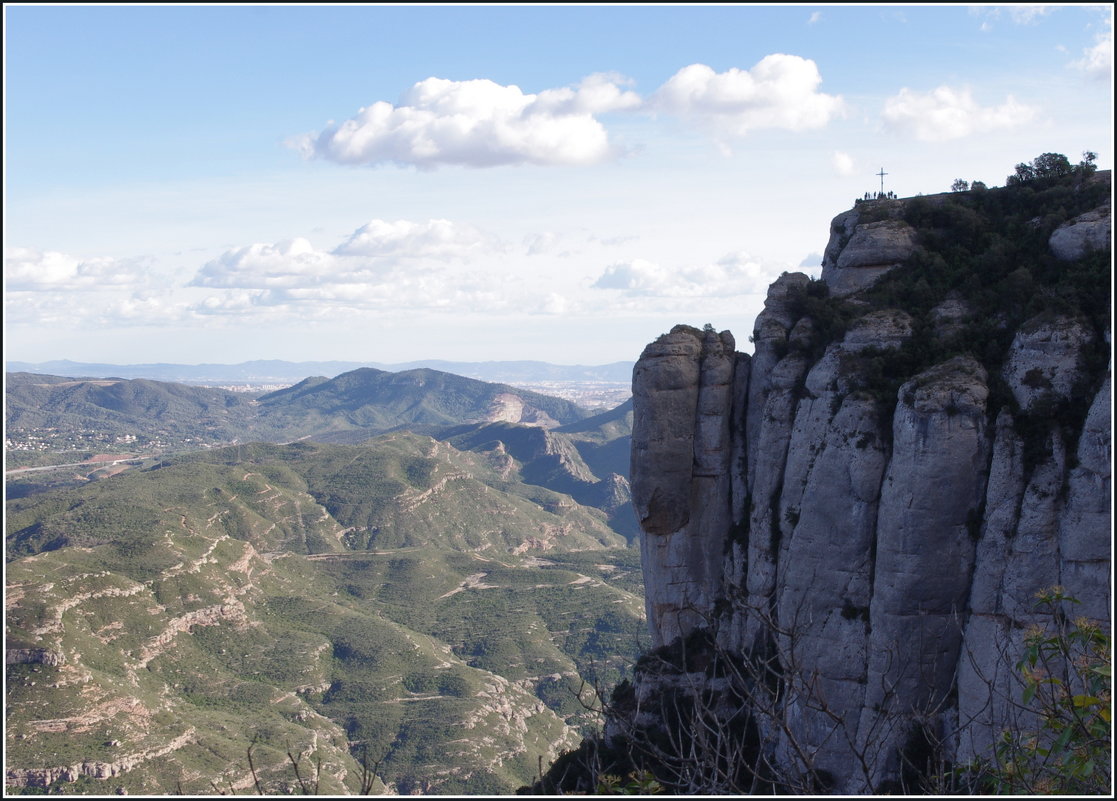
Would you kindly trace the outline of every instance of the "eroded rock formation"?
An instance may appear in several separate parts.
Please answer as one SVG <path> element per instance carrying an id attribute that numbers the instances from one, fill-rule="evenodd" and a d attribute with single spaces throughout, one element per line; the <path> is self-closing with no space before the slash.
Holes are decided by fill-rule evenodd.
<path id="1" fill-rule="evenodd" d="M 1018 695 L 1009 677 L 1027 626 L 1041 620 L 1034 594 L 1056 584 L 1083 602 L 1077 611 L 1106 622 L 1110 599 L 1110 383 L 1096 359 L 1097 332 L 1075 315 L 1051 313 L 1023 322 L 995 372 L 970 353 L 928 364 L 882 394 L 881 359 L 910 341 L 921 324 L 927 342 L 962 337 L 975 311 L 967 301 L 950 297 L 915 319 L 903 309 L 864 307 L 841 335 L 820 346 L 801 303 L 808 276 L 786 273 L 773 284 L 753 332 L 755 355 L 738 354 L 731 334 L 680 326 L 647 346 L 634 371 L 633 500 L 642 529 L 647 611 L 651 634 L 670 671 L 638 670 L 635 709 L 615 716 L 608 730 L 613 738 L 667 724 L 651 712 L 655 701 L 687 686 L 726 722 L 746 708 L 751 736 L 775 774 L 809 776 L 815 787 L 838 793 L 866 793 L 900 789 L 906 757 L 933 742 L 942 758 L 963 760 L 987 752 Z M 853 298 L 914 252 L 917 234 L 893 209 L 884 220 L 863 224 L 854 210 L 833 222 L 822 276 L 832 296 Z M 1085 214 L 1057 231 L 1050 241 L 1059 258 L 1074 258 L 1066 231 L 1077 228 L 1085 245 L 1073 253 L 1109 246 L 1095 241 L 1101 222 Z M 1089 412 L 1070 423 L 1049 416 L 1076 404 Z M 736 666 L 708 667 L 728 654 Z M 731 694 L 734 676 L 747 688 Z"/>

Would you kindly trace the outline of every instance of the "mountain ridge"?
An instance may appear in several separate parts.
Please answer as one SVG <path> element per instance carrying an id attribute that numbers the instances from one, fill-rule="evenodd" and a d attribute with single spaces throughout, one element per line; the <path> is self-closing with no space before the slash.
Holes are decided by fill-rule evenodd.
<path id="1" fill-rule="evenodd" d="M 296 382 L 314 374 L 332 378 L 346 372 L 366 367 L 392 372 L 428 368 L 476 379 L 501 383 L 555 381 L 597 381 L 613 383 L 629 383 L 633 362 L 615 362 L 596 366 L 563 365 L 531 360 L 464 362 L 441 360 L 421 360 L 398 363 L 335 361 L 313 361 L 255 360 L 231 364 L 210 363 L 193 365 L 170 363 L 130 364 L 111 364 L 57 360 L 30 362 L 10 360 L 6 364 L 6 371 L 88 378 L 143 378 L 180 383 L 202 383 L 227 382 L 267 383 Z"/>
<path id="2" fill-rule="evenodd" d="M 425 368 L 395 373 L 365 367 L 331 378 L 309 377 L 290 387 L 257 396 L 227 390 L 143 379 L 75 379 L 26 373 L 6 373 L 6 421 L 10 440 L 25 451 L 41 441 L 49 429 L 55 450 L 113 446 L 120 450 L 202 447 L 233 441 L 282 441 L 310 436 L 358 439 L 398 428 L 501 420 L 553 427 L 580 421 L 594 414 L 569 401 L 513 386 L 481 381 Z"/>

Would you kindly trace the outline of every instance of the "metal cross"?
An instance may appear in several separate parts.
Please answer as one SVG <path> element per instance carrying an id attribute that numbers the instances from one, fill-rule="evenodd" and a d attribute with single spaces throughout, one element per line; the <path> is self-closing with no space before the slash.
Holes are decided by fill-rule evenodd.
<path id="1" fill-rule="evenodd" d="M 883 197 L 884 192 L 883 187 L 883 177 L 888 174 L 882 168 L 879 174 L 881 181 L 881 188 L 880 193 Z"/>

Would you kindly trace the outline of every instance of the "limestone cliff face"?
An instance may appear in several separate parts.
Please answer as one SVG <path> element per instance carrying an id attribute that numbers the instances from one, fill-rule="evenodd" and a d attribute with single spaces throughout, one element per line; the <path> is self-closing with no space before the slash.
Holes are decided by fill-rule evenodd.
<path id="1" fill-rule="evenodd" d="M 996 362 L 963 351 L 896 378 L 887 396 L 874 381 L 891 354 L 914 352 L 915 336 L 931 343 L 966 335 L 975 313 L 966 298 L 955 296 L 915 315 L 902 308 L 876 308 L 863 292 L 914 253 L 918 232 L 903 219 L 903 200 L 867 224 L 856 209 L 834 219 L 822 274 L 830 296 L 852 299 L 853 317 L 842 334 L 822 343 L 801 300 L 812 282 L 802 274 L 785 274 L 774 283 L 753 331 L 754 355 L 735 353 L 732 335 L 680 325 L 645 348 L 633 374 L 632 497 L 642 529 L 648 619 L 655 647 L 684 645 L 709 632 L 720 653 L 767 664 L 783 684 L 767 698 L 758 690 L 723 698 L 721 709 L 746 706 L 765 760 L 785 771 L 811 774 L 833 793 L 865 793 L 896 788 L 914 743 L 933 740 L 951 760 L 986 753 L 1018 696 L 1008 679 L 1026 626 L 1038 620 L 1033 598 L 1038 590 L 1058 584 L 1083 602 L 1078 612 L 1107 621 L 1110 601 L 1110 382 L 1096 357 L 1099 332 L 1074 314 L 1045 313 L 1003 334 L 1011 344 Z M 1109 246 L 1096 235 L 1107 210 L 1063 226 L 1050 239 L 1058 260 Z M 637 697 L 644 702 L 680 682 L 646 671 L 637 675 Z M 702 692 L 724 693 L 728 681 L 690 668 L 679 668 Z M 1087 413 L 1068 424 L 1065 410 L 1075 403 Z"/>

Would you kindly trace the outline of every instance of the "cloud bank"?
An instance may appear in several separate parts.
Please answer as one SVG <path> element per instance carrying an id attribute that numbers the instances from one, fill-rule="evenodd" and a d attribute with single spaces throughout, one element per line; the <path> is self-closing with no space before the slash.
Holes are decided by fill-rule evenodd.
<path id="1" fill-rule="evenodd" d="M 145 281 L 145 268 L 142 263 L 132 260 L 121 260 L 105 257 L 83 258 L 55 251 L 40 251 L 28 248 L 6 248 L 4 269 L 5 286 L 8 291 L 89 291 L 103 289 L 138 286 Z"/>
<path id="2" fill-rule="evenodd" d="M 469 225 L 441 219 L 420 222 L 404 220 L 391 221 L 375 219 L 357 229 L 331 251 L 319 249 L 303 237 L 270 244 L 258 243 L 231 249 L 203 265 L 188 286 L 226 291 L 207 297 L 192 307 L 196 314 L 226 316 L 262 310 L 296 312 L 300 315 L 325 319 L 346 310 L 405 313 L 416 310 L 455 310 L 461 312 L 504 310 L 512 306 L 509 285 L 488 275 L 450 263 L 464 262 L 476 255 L 501 251 L 504 247 L 498 239 Z"/>

